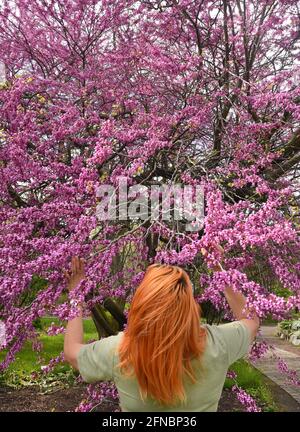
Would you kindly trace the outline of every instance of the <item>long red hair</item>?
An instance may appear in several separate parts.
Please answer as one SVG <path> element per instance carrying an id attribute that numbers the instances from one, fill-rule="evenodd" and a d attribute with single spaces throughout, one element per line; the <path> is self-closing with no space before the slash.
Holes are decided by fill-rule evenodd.
<path id="1" fill-rule="evenodd" d="M 128 323 L 119 347 L 120 368 L 123 373 L 129 376 L 135 374 L 139 384 L 140 392 L 142 398 L 150 396 L 162 404 L 170 405 L 186 401 L 186 396 L 183 383 L 183 377 L 186 373 L 194 383 L 196 379 L 191 364 L 192 358 L 200 358 L 205 348 L 205 331 L 200 325 L 200 319 L 201 309 L 194 299 L 191 281 L 187 273 L 178 266 L 154 264 L 147 268 L 144 278 L 135 293 L 131 304 L 128 316 Z"/>

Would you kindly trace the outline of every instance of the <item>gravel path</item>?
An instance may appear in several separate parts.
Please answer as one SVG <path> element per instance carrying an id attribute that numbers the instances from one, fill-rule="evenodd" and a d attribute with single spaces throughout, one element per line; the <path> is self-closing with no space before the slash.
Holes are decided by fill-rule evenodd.
<path id="1" fill-rule="evenodd" d="M 273 346 L 274 350 L 270 351 L 261 359 L 252 364 L 271 380 L 279 386 L 283 391 L 287 393 L 285 405 L 289 405 L 288 400 L 288 396 L 293 399 L 289 402 L 292 407 L 291 411 L 300 411 L 300 387 L 286 382 L 286 377 L 278 370 L 277 361 L 274 357 L 274 354 L 284 360 L 290 369 L 297 371 L 298 377 L 300 377 L 300 347 L 295 347 L 287 341 L 283 340 L 276 336 L 276 326 L 261 326 L 261 334 L 257 339 L 264 339 L 269 344 Z M 284 399 L 284 395 L 282 392 L 280 399 Z"/>

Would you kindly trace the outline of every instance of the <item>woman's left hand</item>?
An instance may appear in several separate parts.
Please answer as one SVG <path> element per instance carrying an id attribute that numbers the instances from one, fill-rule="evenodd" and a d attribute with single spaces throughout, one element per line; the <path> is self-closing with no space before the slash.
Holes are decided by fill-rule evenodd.
<path id="1" fill-rule="evenodd" d="M 68 291 L 71 291 L 79 285 L 79 284 L 85 277 L 84 260 L 78 257 L 79 256 L 74 256 L 73 258 L 72 256 L 71 267 L 71 271 L 63 270 L 63 272 L 67 280 L 67 285 Z"/>

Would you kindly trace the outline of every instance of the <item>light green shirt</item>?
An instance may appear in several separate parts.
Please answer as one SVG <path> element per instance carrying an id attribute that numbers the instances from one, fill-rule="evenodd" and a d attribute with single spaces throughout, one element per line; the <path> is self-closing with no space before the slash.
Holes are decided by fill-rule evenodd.
<path id="1" fill-rule="evenodd" d="M 228 367 L 233 363 L 247 354 L 250 346 L 250 331 L 242 322 L 236 321 L 235 322 L 219 325 L 203 325 L 207 330 L 207 339 L 205 351 L 201 358 L 201 369 L 197 359 L 191 361 L 197 381 L 194 385 L 186 376 L 183 381 L 187 397 L 187 405 L 175 405 L 168 407 L 162 406 L 152 398 L 148 398 L 143 401 L 140 396 L 137 379 L 133 377 L 129 378 L 122 374 L 117 366 L 119 359 L 117 347 L 122 337 L 123 331 L 117 334 L 83 346 L 80 350 L 77 358 L 79 371 L 84 381 L 91 383 L 99 381 L 114 381 L 119 393 L 121 410 L 134 412 L 169 411 L 177 412 L 181 411 L 194 412 L 217 411 Z"/>

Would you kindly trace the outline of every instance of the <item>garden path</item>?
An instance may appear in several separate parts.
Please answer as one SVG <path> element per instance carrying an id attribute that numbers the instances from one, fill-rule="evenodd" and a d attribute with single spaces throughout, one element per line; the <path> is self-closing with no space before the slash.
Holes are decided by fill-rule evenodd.
<path id="1" fill-rule="evenodd" d="M 284 392 L 281 392 L 277 390 L 277 395 L 283 406 L 291 407 L 289 411 L 300 411 L 300 387 L 291 384 L 286 382 L 286 377 L 277 369 L 277 360 L 274 358 L 273 353 L 278 356 L 286 362 L 289 368 L 289 369 L 296 370 L 299 378 L 300 376 L 300 347 L 295 347 L 287 341 L 283 340 L 276 336 L 276 325 L 267 325 L 260 328 L 261 332 L 257 339 L 264 339 L 269 344 L 273 346 L 275 350 L 270 350 L 263 358 L 251 363 L 272 381 L 279 386 Z M 289 395 L 294 401 L 288 399 Z M 286 392 L 288 396 L 283 393 Z M 276 389 L 274 389 L 276 394 Z"/>

